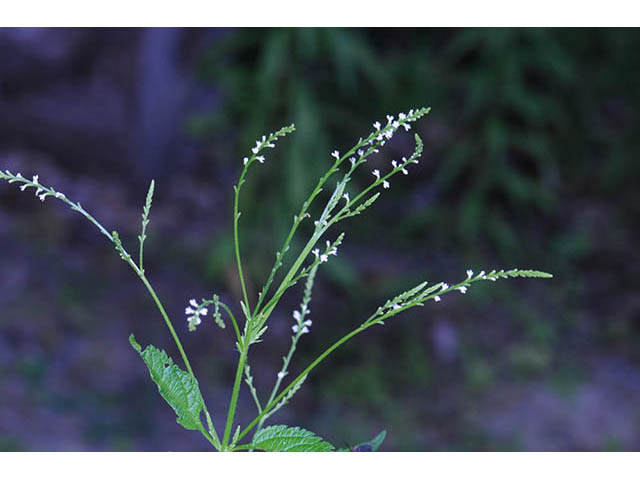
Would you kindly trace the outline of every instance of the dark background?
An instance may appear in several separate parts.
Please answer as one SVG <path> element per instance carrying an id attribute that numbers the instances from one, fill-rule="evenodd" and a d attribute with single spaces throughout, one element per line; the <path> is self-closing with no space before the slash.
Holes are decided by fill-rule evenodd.
<path id="1" fill-rule="evenodd" d="M 468 269 L 533 268 L 554 272 L 553 281 L 515 280 L 484 284 L 404 314 L 356 339 L 316 369 L 290 406 L 270 420 L 311 429 L 338 446 L 360 442 L 387 428 L 386 450 L 637 450 L 640 446 L 640 298 L 637 292 L 638 271 L 640 31 L 630 29 L 0 29 L 0 166 L 39 178 L 82 204 L 108 227 L 119 231 L 130 251 L 136 251 L 140 212 L 150 178 L 157 179 L 145 265 L 185 344 L 217 424 L 221 429 L 236 361 L 230 329 L 220 330 L 210 321 L 189 334 L 183 312 L 188 299 L 219 293 L 240 315 L 238 282 L 232 252 L 231 195 L 243 159 L 257 137 L 294 121 L 298 132 L 282 141 L 263 166 L 253 169 L 243 194 L 241 232 L 249 289 L 254 296 L 267 274 L 294 212 L 329 162 L 332 149 L 346 150 L 387 114 L 430 105 L 433 111 L 414 128 L 426 142 L 423 159 L 408 177 L 397 178 L 372 210 L 344 225 L 347 235 L 339 256 L 320 270 L 312 303 L 314 327 L 301 343 L 292 373 L 357 324 L 389 296 L 421 280 L 454 282 Z M 207 450 L 206 440 L 179 427 L 126 338 L 133 331 L 141 343 L 155 343 L 179 359 L 160 316 L 142 285 L 93 226 L 60 203 L 36 199 L 5 183 L 0 191 L 0 450 Z M 288 344 L 292 311 L 299 301 L 299 287 L 286 296 L 273 317 L 264 341 L 251 351 L 250 361 L 259 391 L 267 395 Z M 412 151 L 412 135 L 399 133 L 374 162 L 381 166 Z M 253 417 L 253 402 L 243 387 L 237 416 L 244 425 Z M 369 181 L 366 171 L 355 182 Z"/>

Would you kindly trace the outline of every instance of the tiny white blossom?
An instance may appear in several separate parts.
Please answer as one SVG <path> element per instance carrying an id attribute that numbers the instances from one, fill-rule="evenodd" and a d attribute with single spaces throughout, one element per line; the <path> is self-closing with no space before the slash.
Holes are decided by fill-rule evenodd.
<path id="1" fill-rule="evenodd" d="M 441 291 L 443 291 L 449 288 L 449 285 L 447 283 L 443 283 L 441 289 Z"/>
<path id="2" fill-rule="evenodd" d="M 378 169 L 374 169 L 372 172 L 372 173 L 379 181 L 380 177 L 380 173 Z"/>
<path id="3" fill-rule="evenodd" d="M 336 150 L 332 152 L 331 156 L 332 156 L 338 160 L 339 160 L 340 156 L 340 155 L 339 151 Z"/>
<path id="4" fill-rule="evenodd" d="M 441 300 L 440 296 L 436 295 L 434 298 L 435 302 L 440 302 Z"/>
<path id="5" fill-rule="evenodd" d="M 485 279 L 486 278 L 484 269 L 483 271 L 482 271 L 478 274 L 478 278 L 479 277 L 483 279 Z"/>
<path id="6" fill-rule="evenodd" d="M 473 271 L 470 269 L 466 271 L 467 277 L 467 279 L 471 279 L 473 276 Z"/>
<path id="7" fill-rule="evenodd" d="M 304 325 L 310 327 L 312 325 L 312 321 L 313 320 L 309 319 L 304 322 Z"/>
<path id="8" fill-rule="evenodd" d="M 404 167 L 403 166 L 402 170 L 401 170 L 404 175 L 408 175 L 408 170 Z"/>
<path id="9" fill-rule="evenodd" d="M 358 149 L 357 152 L 357 153 L 359 156 L 363 156 L 364 152 L 362 149 Z"/>
<path id="10" fill-rule="evenodd" d="M 467 290 L 467 287 L 466 286 L 462 286 L 457 289 L 463 294 L 465 294 Z"/>
<path id="11" fill-rule="evenodd" d="M 292 327 L 292 331 L 295 333 L 297 333 L 299 329 L 298 325 L 293 325 Z"/>
<path id="12" fill-rule="evenodd" d="M 385 180 L 383 182 L 383 188 L 388 189 L 390 186 L 389 182 Z"/>
<path id="13" fill-rule="evenodd" d="M 301 331 L 302 334 L 308 333 L 309 331 L 309 329 L 305 326 L 304 326 Z"/>
<path id="14" fill-rule="evenodd" d="M 401 308 L 401 306 L 399 304 L 395 303 L 392 305 L 392 309 L 395 310 L 397 310 Z"/>
<path id="15" fill-rule="evenodd" d="M 319 259 L 320 253 L 318 252 L 320 252 L 318 248 L 317 248 L 312 251 L 312 252 L 315 256 L 317 261 L 318 257 Z"/>
<path id="16" fill-rule="evenodd" d="M 391 163 L 394 169 L 398 167 L 397 161 L 396 160 L 392 160 L 392 162 Z"/>
<path id="17" fill-rule="evenodd" d="M 346 203 L 349 203 L 350 199 L 349 201 L 349 195 L 348 193 L 344 193 L 342 197 L 343 198 L 345 199 Z"/>
<path id="18" fill-rule="evenodd" d="M 386 115 L 386 120 L 387 118 L 388 123 L 392 123 L 394 119 L 395 118 L 391 115 Z"/>
<path id="19" fill-rule="evenodd" d="M 262 164 L 263 164 L 265 159 L 264 156 L 256 156 L 256 159 Z"/>
<path id="20" fill-rule="evenodd" d="M 282 371 L 280 371 L 279 373 L 278 371 L 277 377 L 280 379 L 284 378 L 286 375 L 286 373 Z"/>
<path id="21" fill-rule="evenodd" d="M 293 317 L 296 321 L 300 322 L 301 318 L 301 314 L 300 311 L 296 310 L 295 309 L 293 313 Z"/>
<path id="22" fill-rule="evenodd" d="M 189 301 L 189 305 L 185 309 L 185 313 L 188 317 L 187 318 L 188 326 L 190 331 L 194 331 L 197 325 L 201 324 L 201 316 L 206 316 L 209 310 L 205 307 L 200 307 L 194 298 Z"/>
<path id="23" fill-rule="evenodd" d="M 25 184 L 21 186 L 20 189 L 21 191 L 25 191 L 29 186 L 28 184 Z"/>
<path id="24" fill-rule="evenodd" d="M 355 166 L 356 160 L 356 158 L 355 157 L 351 157 L 350 159 L 349 157 L 349 160 L 352 166 Z"/>
<path id="25" fill-rule="evenodd" d="M 321 256 L 320 254 L 320 263 L 324 263 L 328 261 L 328 256 L 326 254 L 322 254 Z"/>
<path id="26" fill-rule="evenodd" d="M 406 114 L 404 113 L 399 113 L 398 117 L 401 121 L 405 119 L 406 118 Z"/>
<path id="27" fill-rule="evenodd" d="M 381 126 L 380 122 L 376 121 L 373 125 L 373 126 L 376 130 L 380 130 Z"/>
<path id="28" fill-rule="evenodd" d="M 249 158 L 248 157 L 244 157 L 243 160 L 243 165 L 247 165 L 247 164 L 249 160 Z"/>
<path id="29" fill-rule="evenodd" d="M 32 177 L 32 183 L 37 184 L 38 184 L 39 176 L 37 174 Z"/>

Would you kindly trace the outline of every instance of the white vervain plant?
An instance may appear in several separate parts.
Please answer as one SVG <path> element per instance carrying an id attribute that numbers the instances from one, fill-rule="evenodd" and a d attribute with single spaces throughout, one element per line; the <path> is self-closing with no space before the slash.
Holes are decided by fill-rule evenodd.
<path id="1" fill-rule="evenodd" d="M 60 200 L 92 222 L 113 245 L 122 260 L 126 262 L 140 279 L 153 299 L 176 344 L 186 371 L 181 368 L 162 350 L 150 345 L 143 349 L 131 334 L 130 343 L 143 359 L 160 393 L 176 413 L 178 423 L 187 429 L 199 431 L 218 451 L 260 450 L 267 451 L 332 451 L 335 447 L 303 428 L 280 425 L 264 426 L 265 422 L 292 399 L 313 369 L 337 348 L 360 333 L 404 311 L 430 301 L 439 302 L 444 294 L 455 291 L 464 294 L 475 282 L 519 277 L 548 278 L 553 276 L 540 271 L 514 269 L 475 273 L 468 269 L 465 278 L 454 284 L 424 282 L 388 300 L 358 326 L 331 345 L 282 388 L 283 383 L 289 376 L 289 368 L 299 342 L 312 326 L 310 305 L 315 278 L 319 268 L 337 254 L 344 237 L 343 232 L 332 240 L 324 238 L 328 230 L 341 221 L 360 214 L 377 200 L 382 190 L 390 188 L 390 178 L 399 173 L 406 175 L 412 164 L 418 164 L 423 147 L 420 137 L 415 135 L 416 147 L 413 155 L 391 162 L 391 168 L 384 173 L 375 168 L 371 173 L 373 181 L 364 188 L 347 191 L 353 174 L 401 128 L 408 131 L 413 123 L 429 112 L 427 107 L 394 116 L 388 115 L 385 126 L 378 121 L 373 124 L 374 130 L 345 153 L 332 152 L 333 163 L 317 184 L 293 220 L 290 230 L 280 250 L 276 252 L 274 265 L 255 301 L 251 303 L 245 284 L 239 238 L 239 199 L 249 169 L 257 163 L 264 163 L 266 149 L 275 147 L 275 142 L 295 130 L 294 125 L 287 126 L 258 140 L 250 155 L 243 158 L 243 167 L 237 184 L 234 188 L 233 227 L 236 263 L 243 297 L 240 304 L 244 319 L 239 324 L 230 308 L 215 294 L 209 299 L 189 300 L 185 312 L 189 330 L 193 332 L 210 313 L 218 327 L 225 328 L 224 314 L 233 326 L 239 357 L 224 428 L 220 436 L 216 429 L 183 346 L 163 305 L 146 276 L 143 261 L 143 252 L 155 184 L 151 181 L 142 215 L 142 225 L 137 260 L 129 254 L 116 231 L 110 232 L 79 204 L 69 199 L 62 193 L 41 184 L 38 175 L 28 178 L 19 173 L 0 171 L 0 178 L 19 185 L 22 192 L 31 188 L 42 202 L 50 197 Z M 249 348 L 261 339 L 268 327 L 270 317 L 285 292 L 305 278 L 304 293 L 299 309 L 294 311 L 291 342 L 280 369 L 275 375 L 274 385 L 266 399 L 255 388 L 248 359 Z M 290 254 L 291 243 L 301 224 L 310 218 L 309 208 L 337 172 L 342 174 L 316 220 L 312 220 L 313 232 L 284 275 L 274 284 L 285 257 Z M 243 428 L 238 424 L 232 436 L 238 398 L 243 378 L 256 405 L 258 415 Z M 356 451 L 376 450 L 384 438 L 383 432 L 371 441 L 356 447 Z M 205 424 L 200 420 L 204 413 Z"/>

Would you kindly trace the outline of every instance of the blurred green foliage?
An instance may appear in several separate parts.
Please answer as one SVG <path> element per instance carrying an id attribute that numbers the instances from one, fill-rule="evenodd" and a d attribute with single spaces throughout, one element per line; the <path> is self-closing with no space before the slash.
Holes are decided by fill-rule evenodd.
<path id="1" fill-rule="evenodd" d="M 361 126 L 385 114 L 425 103 L 434 109 L 425 123 L 428 164 L 408 189 L 416 193 L 409 209 L 394 220 L 403 237 L 414 243 L 446 244 L 455 241 L 476 260 L 492 253 L 513 262 L 520 260 L 526 243 L 526 260 L 531 261 L 532 252 L 543 258 L 549 248 L 559 249 L 558 254 L 579 256 L 589 247 L 580 231 L 544 233 L 531 238 L 531 226 L 542 214 L 554 221 L 562 207 L 560 197 L 568 190 L 594 187 L 605 194 L 629 183 L 629 170 L 638 172 L 635 112 L 629 107 L 638 101 L 637 57 L 629 64 L 629 44 L 640 45 L 638 30 L 526 29 L 374 29 L 248 29 L 231 31 L 213 45 L 201 62 L 200 77 L 220 90 L 223 99 L 219 110 L 190 119 L 191 132 L 216 141 L 217 157 L 236 164 L 241 155 L 263 131 L 293 120 L 299 129 L 264 170 L 262 178 L 250 181 L 243 229 L 251 229 L 251 243 L 258 242 L 269 253 L 290 224 L 290 215 L 327 163 L 328 153 L 335 147 L 346 146 L 363 133 Z M 217 132 L 237 131 L 231 142 L 218 142 Z M 217 241 L 218 249 L 225 249 L 224 242 Z"/>

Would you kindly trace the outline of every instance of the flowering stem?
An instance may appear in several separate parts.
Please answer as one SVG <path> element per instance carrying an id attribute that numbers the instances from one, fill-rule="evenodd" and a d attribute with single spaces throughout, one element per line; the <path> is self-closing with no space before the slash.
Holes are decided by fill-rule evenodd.
<path id="1" fill-rule="evenodd" d="M 235 192 L 234 198 L 233 217 L 234 239 L 235 253 L 238 272 L 240 282 L 245 304 L 249 309 L 248 297 L 244 277 L 240 252 L 239 244 L 238 221 L 240 216 L 239 207 L 239 200 L 240 190 L 245 179 L 249 164 L 246 164 L 243 168 L 238 183 L 234 188 Z"/>
<path id="2" fill-rule="evenodd" d="M 117 232 L 109 233 L 106 228 L 82 207 L 80 203 L 71 201 L 63 194 L 51 188 L 40 184 L 38 176 L 34 175 L 32 181 L 19 174 L 14 175 L 8 171 L 0 172 L 0 178 L 7 180 L 11 183 L 22 183 L 21 191 L 27 188 L 34 188 L 41 201 L 50 196 L 59 200 L 66 204 L 73 210 L 79 213 L 96 226 L 101 233 L 114 245 L 120 256 L 133 270 L 143 283 L 153 299 L 165 322 L 178 349 L 189 374 L 196 379 L 184 349 L 165 309 L 147 278 L 142 267 L 142 261 L 139 267 L 123 246 Z M 214 446 L 219 447 L 218 437 L 211 421 L 209 413 L 205 404 L 204 409 L 210 431 L 210 436 L 202 429 L 203 434 Z M 152 182 L 145 207 L 146 211 L 143 220 L 148 220 L 148 210 L 151 202 L 150 197 L 153 191 L 153 182 Z M 141 238 L 141 244 L 146 235 L 144 229 Z"/>

